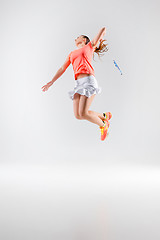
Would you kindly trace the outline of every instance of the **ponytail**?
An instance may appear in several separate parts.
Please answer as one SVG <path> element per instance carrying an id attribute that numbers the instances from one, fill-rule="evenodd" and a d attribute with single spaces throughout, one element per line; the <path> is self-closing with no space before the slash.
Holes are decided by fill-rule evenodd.
<path id="1" fill-rule="evenodd" d="M 101 40 L 99 44 L 99 47 L 96 47 L 94 51 L 95 52 L 98 54 L 99 58 L 100 58 L 101 55 L 105 55 L 101 53 L 109 51 L 108 50 L 107 45 L 109 44 L 105 44 L 102 42 L 107 41 L 105 39 L 103 40 Z M 82 37 L 86 39 L 86 43 L 85 44 L 87 45 L 89 41 L 90 43 L 90 41 L 89 37 L 85 35 L 80 35 L 82 36 L 84 36 Z M 94 55 L 93 58 L 94 60 Z"/>

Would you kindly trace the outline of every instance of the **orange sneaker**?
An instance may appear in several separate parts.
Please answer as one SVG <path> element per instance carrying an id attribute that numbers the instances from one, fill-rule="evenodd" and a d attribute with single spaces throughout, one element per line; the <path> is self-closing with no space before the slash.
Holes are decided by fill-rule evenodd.
<path id="1" fill-rule="evenodd" d="M 105 120 L 104 122 L 104 126 L 100 127 L 99 126 L 101 133 L 101 140 L 104 141 L 107 135 L 109 124 L 108 120 Z"/>
<path id="2" fill-rule="evenodd" d="M 107 120 L 105 119 L 110 120 L 112 116 L 111 112 L 103 112 L 103 116 L 106 118 L 103 120 Z"/>

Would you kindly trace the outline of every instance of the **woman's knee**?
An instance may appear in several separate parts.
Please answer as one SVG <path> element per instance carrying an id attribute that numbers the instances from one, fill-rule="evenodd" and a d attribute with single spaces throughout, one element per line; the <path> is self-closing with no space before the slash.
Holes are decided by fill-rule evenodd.
<path id="1" fill-rule="evenodd" d="M 81 114 L 80 115 L 81 119 L 83 119 L 87 118 L 89 113 L 87 112 L 89 111 L 83 111 L 79 113 Z"/>

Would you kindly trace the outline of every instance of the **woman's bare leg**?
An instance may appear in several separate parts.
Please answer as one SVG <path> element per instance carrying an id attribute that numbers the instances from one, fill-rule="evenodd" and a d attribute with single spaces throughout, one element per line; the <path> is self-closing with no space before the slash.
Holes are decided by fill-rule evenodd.
<path id="1" fill-rule="evenodd" d="M 102 120 L 106 119 L 105 118 L 103 115 L 103 113 L 99 113 L 94 111 L 88 110 L 88 112 L 96 115 Z"/>
<path id="2" fill-rule="evenodd" d="M 92 111 L 90 111 L 88 110 L 95 96 L 95 94 L 90 97 L 89 98 L 84 95 L 82 95 L 80 96 L 79 105 L 79 113 L 82 118 L 87 120 L 100 126 L 100 127 L 104 126 L 104 123 L 100 117 Z M 101 117 L 101 114 L 100 115 Z"/>
<path id="3" fill-rule="evenodd" d="M 100 119 L 102 118 L 100 118 L 95 114 L 91 111 L 90 112 L 88 111 L 89 112 L 84 115 L 84 119 L 85 119 L 100 126 L 100 127 L 104 126 L 104 122 Z"/>

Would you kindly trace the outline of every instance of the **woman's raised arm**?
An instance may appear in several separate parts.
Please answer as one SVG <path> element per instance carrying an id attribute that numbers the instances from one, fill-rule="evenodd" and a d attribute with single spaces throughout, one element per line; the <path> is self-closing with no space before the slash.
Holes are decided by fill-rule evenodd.
<path id="1" fill-rule="evenodd" d="M 101 29 L 100 29 L 99 33 L 95 36 L 91 42 L 93 47 L 96 47 L 99 41 L 102 40 L 102 39 L 106 32 L 106 28 L 104 27 Z"/>

